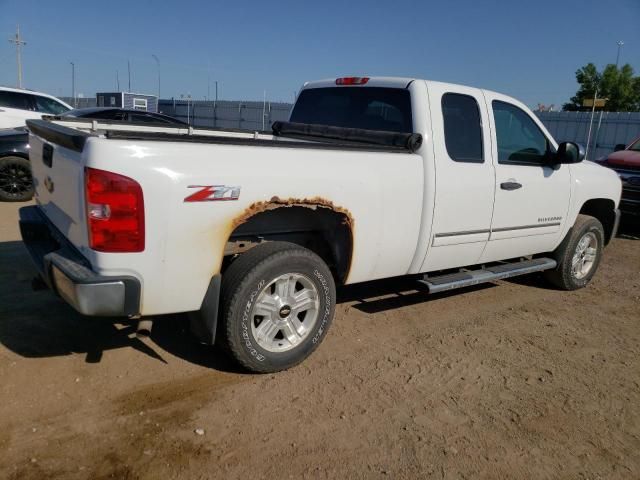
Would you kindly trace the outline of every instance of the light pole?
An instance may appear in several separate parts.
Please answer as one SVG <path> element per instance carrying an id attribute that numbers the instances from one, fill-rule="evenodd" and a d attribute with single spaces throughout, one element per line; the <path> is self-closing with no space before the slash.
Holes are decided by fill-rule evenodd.
<path id="1" fill-rule="evenodd" d="M 617 42 L 618 47 L 617 51 L 616 64 L 616 68 L 618 68 L 620 55 L 622 46 L 624 45 L 624 41 L 621 40 Z"/>
<path id="2" fill-rule="evenodd" d="M 76 103 L 75 86 L 75 63 L 73 62 L 69 62 L 72 67 L 72 95 L 74 107 L 75 108 L 77 107 Z"/>
<path id="3" fill-rule="evenodd" d="M 160 70 L 160 62 L 158 58 L 155 54 L 150 55 L 153 57 L 157 64 L 158 74 L 158 101 L 160 98 L 161 85 Z"/>

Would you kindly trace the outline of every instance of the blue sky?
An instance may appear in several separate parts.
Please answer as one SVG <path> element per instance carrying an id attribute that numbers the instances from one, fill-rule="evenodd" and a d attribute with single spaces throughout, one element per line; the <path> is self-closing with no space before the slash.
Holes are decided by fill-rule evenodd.
<path id="1" fill-rule="evenodd" d="M 96 91 L 113 91 L 118 70 L 121 88 L 127 88 L 127 60 L 131 61 L 132 91 L 150 93 L 157 91 L 157 69 L 152 53 L 160 58 L 162 98 L 189 94 L 202 100 L 207 94 L 208 78 L 219 82 L 220 99 L 262 99 L 264 89 L 269 100 L 292 101 L 294 93 L 305 80 L 353 74 L 408 76 L 455 82 L 492 89 L 515 96 L 531 106 L 540 103 L 562 105 L 576 90 L 574 71 L 591 60 L 599 66 L 615 62 L 618 40 L 625 40 L 620 63 L 629 62 L 640 75 L 640 0 L 541 0 L 359 1 L 250 1 L 220 2 L 200 0 L 166 1 L 70 1 L 0 0 L 0 85 L 16 85 L 15 47 L 7 41 L 18 23 L 27 43 L 23 55 L 24 86 L 64 97 L 71 94 L 71 61 L 76 63 L 76 91 L 92 97 Z"/>

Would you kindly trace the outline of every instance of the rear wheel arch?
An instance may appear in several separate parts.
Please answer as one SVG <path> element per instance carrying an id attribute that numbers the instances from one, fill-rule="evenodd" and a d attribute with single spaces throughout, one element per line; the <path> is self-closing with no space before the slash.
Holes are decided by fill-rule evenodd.
<path id="1" fill-rule="evenodd" d="M 225 248 L 223 270 L 234 260 L 237 255 L 264 242 L 275 241 L 288 242 L 309 249 L 318 255 L 329 267 L 337 284 L 345 283 L 349 274 L 353 250 L 353 222 L 348 213 L 324 205 L 310 203 L 306 204 L 298 204 L 277 206 L 260 211 L 243 220 L 231 233 Z"/>
<path id="2" fill-rule="evenodd" d="M 16 157 L 21 158 L 25 160 L 30 161 L 28 154 L 25 154 L 21 152 L 14 152 L 10 151 L 8 152 L 4 152 L 0 153 L 0 160 L 1 160 L 8 157 Z"/>

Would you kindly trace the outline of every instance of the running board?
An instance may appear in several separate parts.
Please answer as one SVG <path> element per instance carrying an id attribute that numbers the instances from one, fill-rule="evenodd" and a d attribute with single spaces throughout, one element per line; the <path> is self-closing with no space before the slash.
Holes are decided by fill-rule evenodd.
<path id="1" fill-rule="evenodd" d="M 475 285 L 482 283 L 488 282 L 555 268 L 558 262 L 550 258 L 537 258 L 535 259 L 501 264 L 474 271 L 463 271 L 456 273 L 430 277 L 425 276 L 425 278 L 418 281 L 428 287 L 430 293 L 435 293 Z"/>

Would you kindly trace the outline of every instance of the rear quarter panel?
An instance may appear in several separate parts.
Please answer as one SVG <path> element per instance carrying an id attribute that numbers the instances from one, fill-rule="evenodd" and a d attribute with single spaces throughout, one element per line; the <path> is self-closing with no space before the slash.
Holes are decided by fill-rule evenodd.
<path id="1" fill-rule="evenodd" d="M 253 204 L 277 197 L 284 200 L 320 197 L 349 212 L 353 220 L 354 249 L 347 283 L 406 274 L 412 261 L 420 228 L 423 186 L 423 167 L 420 155 L 401 153 L 350 151 L 319 149 L 200 144 L 196 143 L 93 139 L 88 140 L 85 150 L 87 166 L 111 171 L 133 178 L 141 184 L 145 200 L 146 247 L 144 252 L 128 254 L 102 254 L 85 248 L 85 253 L 99 273 L 106 275 L 128 274 L 137 276 L 143 283 L 142 313 L 146 315 L 187 311 L 199 309 L 211 277 L 220 271 L 225 244 L 234 227 L 234 220 L 244 215 Z M 193 185 L 221 185 L 241 187 L 238 201 L 210 202 L 184 202 L 185 198 L 194 192 Z"/>

